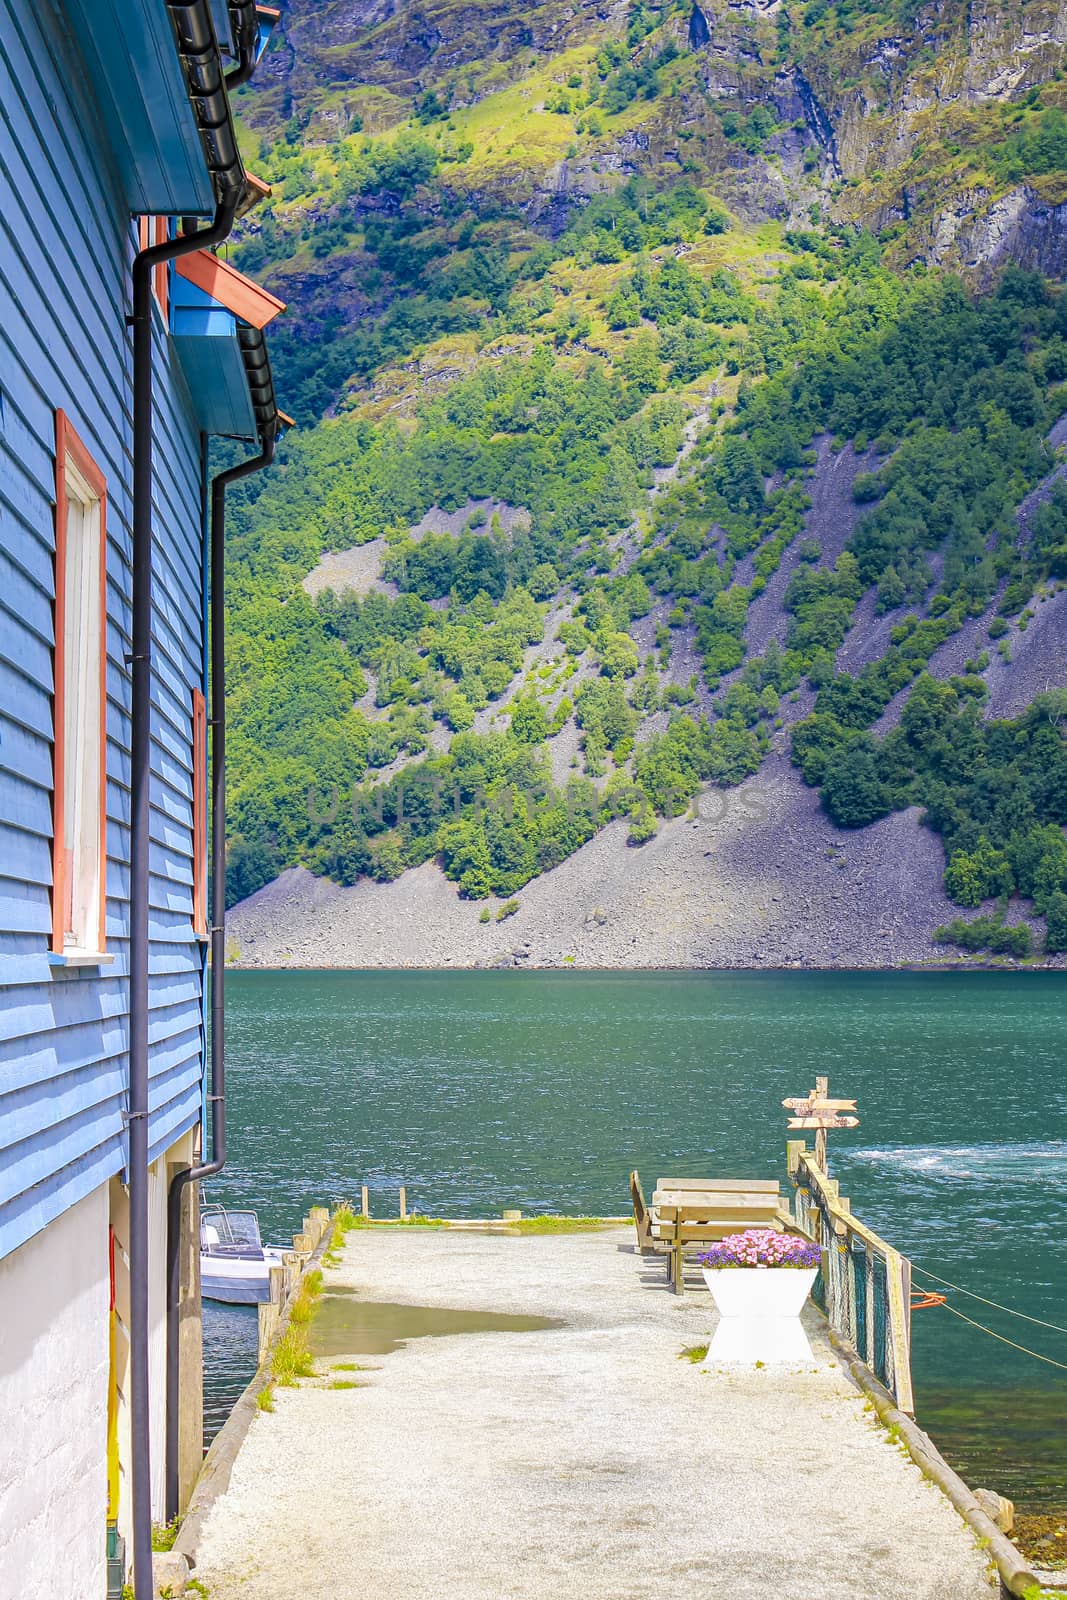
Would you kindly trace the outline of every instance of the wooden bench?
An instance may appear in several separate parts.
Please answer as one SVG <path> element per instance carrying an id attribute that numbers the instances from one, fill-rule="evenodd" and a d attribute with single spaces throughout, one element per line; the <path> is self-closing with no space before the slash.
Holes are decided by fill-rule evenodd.
<path id="1" fill-rule="evenodd" d="M 630 1190 L 634 1216 L 638 1250 L 643 1255 L 662 1253 L 664 1248 L 653 1237 L 653 1216 L 646 1204 L 638 1172 L 635 1170 L 630 1173 Z"/>
<path id="2" fill-rule="evenodd" d="M 684 1293 L 684 1264 L 686 1251 L 696 1252 L 732 1233 L 763 1226 L 782 1231 L 789 1225 L 789 1215 L 781 1199 L 777 1180 L 689 1180 L 661 1179 L 657 1186 L 650 1215 L 650 1241 L 667 1249 L 668 1281 L 676 1293 Z"/>

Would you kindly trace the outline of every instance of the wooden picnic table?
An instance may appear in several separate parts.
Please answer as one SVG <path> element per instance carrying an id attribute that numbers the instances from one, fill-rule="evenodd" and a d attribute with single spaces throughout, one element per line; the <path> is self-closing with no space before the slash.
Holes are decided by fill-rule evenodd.
<path id="1" fill-rule="evenodd" d="M 778 1181 L 753 1179 L 691 1179 L 661 1178 L 657 1183 L 649 1218 L 651 1239 L 667 1251 L 668 1280 L 676 1294 L 684 1292 L 684 1259 L 687 1248 L 692 1252 L 709 1246 L 731 1233 L 755 1227 L 770 1227 L 781 1231 L 788 1223 L 788 1212 L 783 1209 Z"/>

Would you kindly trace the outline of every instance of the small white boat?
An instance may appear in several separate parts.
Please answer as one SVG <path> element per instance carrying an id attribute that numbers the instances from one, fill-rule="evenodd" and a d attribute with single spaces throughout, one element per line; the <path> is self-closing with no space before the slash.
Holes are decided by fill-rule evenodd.
<path id="1" fill-rule="evenodd" d="M 233 1211 L 213 1203 L 200 1209 L 200 1240 L 201 1293 L 203 1298 L 233 1304 L 256 1304 L 270 1300 L 269 1274 L 271 1266 L 282 1264 L 282 1251 L 262 1244 L 257 1215 L 252 1211 Z"/>

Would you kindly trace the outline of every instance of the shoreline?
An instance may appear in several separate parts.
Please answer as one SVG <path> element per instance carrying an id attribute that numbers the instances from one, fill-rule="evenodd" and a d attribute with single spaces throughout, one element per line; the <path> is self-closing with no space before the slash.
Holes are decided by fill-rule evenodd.
<path id="1" fill-rule="evenodd" d="M 1063 975 L 1067 970 L 1062 960 L 1034 962 L 962 961 L 952 962 L 905 962 L 887 966 L 837 964 L 816 966 L 799 963 L 776 966 L 731 966 L 631 965 L 579 966 L 574 963 L 552 965 L 530 962 L 514 965 L 506 964 L 446 965 L 396 964 L 357 965 L 326 962 L 226 963 L 226 973 L 280 972 L 409 973 L 426 975 L 444 973 L 573 973 L 585 975 L 634 974 L 783 975 L 815 975 L 848 974 L 882 976 L 900 973 L 940 975 L 970 972 L 1030 975 L 1041 973 Z"/>

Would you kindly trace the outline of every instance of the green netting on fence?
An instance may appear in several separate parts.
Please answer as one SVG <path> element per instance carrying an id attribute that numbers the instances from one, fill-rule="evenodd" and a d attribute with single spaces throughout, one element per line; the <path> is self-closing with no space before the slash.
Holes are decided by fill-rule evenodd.
<path id="1" fill-rule="evenodd" d="M 821 1195 L 806 1184 L 798 1184 L 796 1192 L 796 1218 L 805 1231 L 818 1237 L 823 1247 L 822 1261 L 811 1295 L 837 1333 L 852 1347 L 890 1392 L 896 1392 L 892 1345 L 888 1332 L 890 1318 L 886 1259 L 876 1250 L 855 1236 L 837 1231 L 835 1220 Z"/>

